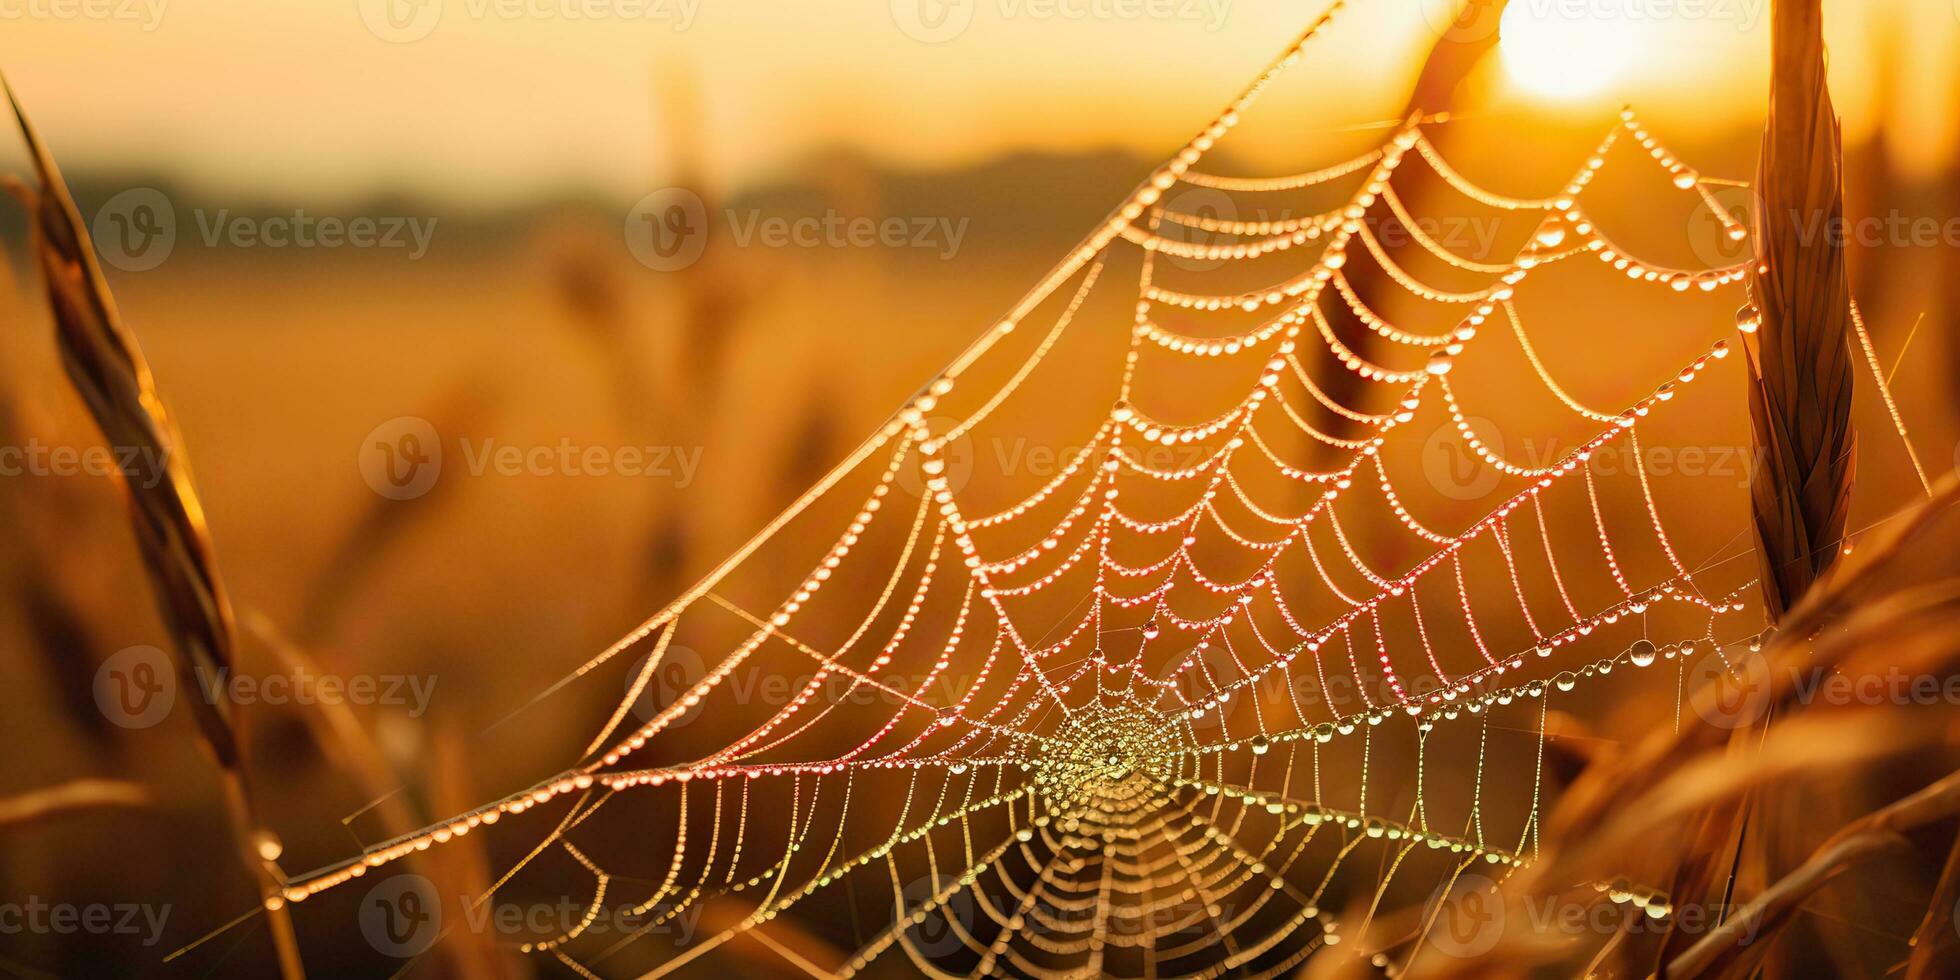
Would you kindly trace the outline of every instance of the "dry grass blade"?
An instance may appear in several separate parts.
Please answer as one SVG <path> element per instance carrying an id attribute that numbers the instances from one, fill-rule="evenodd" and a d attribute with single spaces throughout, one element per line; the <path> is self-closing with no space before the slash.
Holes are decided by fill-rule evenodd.
<path id="1" fill-rule="evenodd" d="M 1773 928 L 1795 913 L 1808 897 L 1853 863 L 1882 851 L 1909 846 L 1902 833 L 1960 813 L 1960 772 L 1956 772 L 1915 794 L 1846 826 L 1824 843 L 1805 864 L 1764 891 L 1718 929 L 1711 932 L 1670 963 L 1666 974 L 1685 978 L 1705 975 L 1746 976 L 1766 942 L 1751 947 L 1746 938 L 1760 927 Z"/>
<path id="2" fill-rule="evenodd" d="M 1584 884 L 1626 876 L 1655 885 L 1685 869 L 1726 869 L 1733 843 L 1694 833 L 1713 814 L 1730 813 L 1757 792 L 1787 793 L 1819 779 L 1884 769 L 1889 762 L 1951 742 L 1946 716 L 1937 711 L 1903 714 L 1893 704 L 1807 704 L 1796 680 L 1801 676 L 1950 676 L 1960 664 L 1960 582 L 1946 559 L 1953 533 L 1960 532 L 1960 479 L 1948 478 L 1936 486 L 1934 496 L 1884 523 L 1787 614 L 1777 635 L 1763 648 L 1752 694 L 1780 718 L 1773 729 L 1732 746 L 1732 730 L 1716 724 L 1692 724 L 1656 733 L 1621 753 L 1604 755 L 1569 785 L 1546 820 L 1541 859 L 1505 883 L 1512 897 L 1575 894 L 1589 902 Z M 1915 806 L 1856 822 L 1819 852 L 1821 863 L 1779 884 L 1773 876 L 1755 895 L 1775 903 L 1774 891 L 1819 887 L 1852 859 L 1887 851 L 1904 815 L 1924 812 Z M 1518 975 L 1535 963 L 1563 962 L 1570 953 L 1550 935 L 1522 929 L 1481 960 L 1428 957 L 1422 975 L 1451 977 Z M 1677 946 L 1658 962 L 1656 943 L 1632 937 L 1601 953 L 1600 975 L 1642 975 L 1676 961 L 1660 974 L 1673 977 L 1697 939 L 1677 930 L 1668 935 Z M 1752 954 L 1767 950 L 1771 933 L 1793 919 L 1763 914 L 1745 925 L 1755 930 Z M 1669 891 L 1675 905 L 1712 907 L 1722 896 Z M 1950 933 L 1951 899 L 1935 898 L 1930 914 L 1939 916 L 1933 931 Z M 1718 693 L 1720 674 L 1688 695 L 1699 700 Z M 1866 830 L 1893 836 L 1859 841 L 1828 852 Z M 1921 959 L 1953 955 L 1949 946 L 1914 952 Z M 1732 969 L 1729 959 L 1712 958 L 1702 965 Z"/>
<path id="3" fill-rule="evenodd" d="M 93 779 L 82 779 L 0 800 L 0 827 L 10 827 L 29 823 L 75 810 L 114 807 L 143 807 L 151 803 L 148 791 L 138 784 L 121 781 Z"/>
<path id="4" fill-rule="evenodd" d="M 1771 99 L 1756 185 L 1755 235 L 1760 261 L 1750 286 L 1761 320 L 1760 332 L 1744 335 L 1748 366 L 1750 420 L 1762 465 L 1751 486 L 1755 531 L 1766 599 L 1774 620 L 1796 603 L 1835 558 L 1844 532 L 1854 468 L 1855 437 L 1850 418 L 1853 383 L 1850 299 L 1842 243 L 1835 235 L 1816 232 L 1842 226 L 1840 133 L 1826 83 L 1819 0 L 1800 0 L 1774 6 Z"/>
<path id="5" fill-rule="evenodd" d="M 1954 925 L 1954 910 L 1960 907 L 1960 835 L 1956 835 L 1926 914 L 1913 937 L 1911 954 L 1907 964 L 1906 980 L 1929 980 L 1933 978 L 1960 975 L 1960 929 Z"/>
<path id="6" fill-rule="evenodd" d="M 17 185 L 12 188 L 33 214 L 33 253 L 45 285 L 65 370 L 109 445 L 134 451 L 139 470 L 125 475 L 133 523 L 164 623 L 171 630 L 177 652 L 176 668 L 182 690 L 201 690 L 199 676 L 217 676 L 234 665 L 235 641 L 232 610 L 218 574 L 208 530 L 179 439 L 135 339 L 123 326 L 80 215 L 53 161 L 9 88 L 7 93 L 39 178 L 39 194 Z M 254 877 L 266 906 L 283 975 L 303 976 L 291 921 L 283 906 L 283 880 L 274 863 L 278 850 L 255 816 L 235 722 L 222 699 L 186 698 L 204 741 L 220 767 L 241 857 Z"/>
<path id="7" fill-rule="evenodd" d="M 1778 638 L 1762 650 L 1768 686 L 1761 693 L 1771 706 L 1788 707 L 1797 693 L 1794 678 L 1800 668 L 1836 668 L 1851 674 L 1872 670 L 1933 671 L 1956 655 L 1952 636 L 1939 626 L 1960 611 L 1960 598 L 1951 586 L 1930 586 L 1891 596 L 1873 595 L 1874 584 L 1902 555 L 1901 548 L 1960 504 L 1960 482 L 1951 478 L 1936 487 L 1936 496 L 1893 523 L 1787 616 Z M 1730 733 L 1712 725 L 1688 725 L 1675 732 L 1658 733 L 1618 759 L 1590 769 L 1570 787 L 1547 821 L 1547 839 L 1578 842 L 1596 858 L 1609 858 L 1615 846 L 1607 829 L 1633 812 L 1627 802 L 1658 795 L 1666 785 L 1687 773 L 1704 754 L 1722 754 Z M 1718 696 L 1716 677 L 1688 695 L 1693 699 Z M 1763 751 L 1752 764 L 1759 769 L 1778 754 Z M 1744 772 L 1741 777 L 1760 783 L 1765 774 Z M 1559 861 L 1570 860 L 1573 851 L 1559 856 Z"/>
<path id="8" fill-rule="evenodd" d="M 1867 776 L 1904 771 L 1907 760 L 1926 759 L 1952 742 L 1952 729 L 1931 715 L 1904 715 L 1896 704 L 1810 703 L 1800 691 L 1796 676 L 1951 676 L 1960 665 L 1960 579 L 1950 562 L 1952 534 L 1960 532 L 1960 481 L 1950 477 L 1935 488 L 1935 497 L 1888 522 L 1786 616 L 1781 632 L 1764 647 L 1756 697 L 1779 713 L 1777 726 L 1736 752 L 1729 729 L 1707 722 L 1655 733 L 1622 755 L 1603 756 L 1568 787 L 1546 821 L 1542 858 L 1505 882 L 1504 894 L 1518 916 L 1530 900 L 1595 903 L 1590 883 L 1622 878 L 1664 886 L 1708 865 L 1726 869 L 1732 845 L 1696 836 L 1689 817 L 1732 810 L 1756 794 L 1802 806 L 1816 802 L 1818 786 L 1876 785 Z M 1777 933 L 1801 921 L 1794 911 L 1828 895 L 1820 889 L 1860 863 L 1898 855 L 1908 832 L 1949 819 L 1960 802 L 1960 778 L 1949 776 L 1930 787 L 1863 805 L 1871 810 L 1789 864 L 1766 863 L 1747 869 L 1765 880 L 1723 925 L 1698 935 L 1670 920 L 1664 956 L 1659 937 L 1614 937 L 1596 953 L 1590 976 L 1750 976 L 1778 951 Z M 1442 955 L 1421 957 L 1422 976 L 1528 976 L 1539 966 L 1574 966 L 1572 938 L 1556 928 L 1507 930 L 1490 955 L 1466 958 Z M 1909 963 L 1909 976 L 1950 976 L 1956 950 L 1951 916 L 1960 883 L 1950 869 L 1936 889 Z M 1721 895 L 1667 892 L 1676 907 L 1715 907 Z M 1692 695 L 1704 699 L 1719 685 L 1711 682 Z M 1422 923 L 1401 923 L 1401 931 L 1420 931 Z"/>

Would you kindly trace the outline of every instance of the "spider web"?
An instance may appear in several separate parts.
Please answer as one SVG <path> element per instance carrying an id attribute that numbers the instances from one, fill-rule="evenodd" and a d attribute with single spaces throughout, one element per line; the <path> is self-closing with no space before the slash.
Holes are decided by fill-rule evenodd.
<path id="1" fill-rule="evenodd" d="M 1531 344 L 1517 291 L 1571 263 L 1598 261 L 1659 289 L 1699 292 L 1732 289 L 1746 265 L 1687 271 L 1641 262 L 1592 223 L 1584 193 L 1617 144 L 1631 144 L 1741 240 L 1744 231 L 1699 176 L 1660 145 L 1630 111 L 1553 194 L 1530 200 L 1488 191 L 1453 168 L 1429 136 L 1439 121 L 1413 117 L 1362 156 L 1314 171 L 1265 179 L 1212 175 L 1196 165 L 1334 15 L 1330 10 L 1189 145 L 1164 163 L 1019 303 L 849 457 L 711 575 L 572 675 L 580 678 L 643 648 L 620 702 L 577 765 L 532 787 L 290 883 L 294 903 L 500 821 L 536 845 L 495 887 L 534 873 L 585 883 L 577 920 L 523 944 L 579 973 L 666 975 L 745 935 L 816 971 L 766 934 L 779 915 L 815 903 L 849 904 L 858 936 L 842 975 L 901 965 L 929 975 L 1277 975 L 1471 871 L 1501 878 L 1533 860 L 1546 788 L 1546 733 L 1552 702 L 1615 672 L 1714 648 L 1717 618 L 1742 610 L 1735 593 L 1706 595 L 1671 542 L 1638 448 L 1641 423 L 1729 351 L 1724 340 L 1681 358 L 1679 371 L 1627 404 L 1595 409 L 1561 387 Z M 1458 383 L 1483 359 L 1492 378 L 1535 383 L 1586 433 L 1553 459 L 1509 459 Z M 1418 167 L 1517 233 L 1502 261 L 1460 254 L 1409 211 L 1393 178 Z M 985 451 L 1077 404 L 1098 404 L 1090 428 L 1054 434 L 1052 467 L 987 475 Z M 1101 341 L 1114 380 L 1056 368 L 1061 348 Z M 1366 303 L 1352 271 L 1366 264 L 1397 289 L 1395 319 Z M 1404 965 L 1422 944 L 1422 930 L 1361 954 Z M 707 714 L 743 734 L 701 746 L 686 726 Z M 1666 916 L 1666 895 L 1623 887 L 1613 897 Z M 650 941 L 706 910 L 703 927 L 667 945 Z M 1601 473 L 1594 461 L 1624 446 L 1633 465 Z M 625 906 L 634 928 L 593 928 Z M 1428 513 L 1481 507 L 1450 526 Z M 1463 487 L 1459 458 L 1488 483 Z"/>

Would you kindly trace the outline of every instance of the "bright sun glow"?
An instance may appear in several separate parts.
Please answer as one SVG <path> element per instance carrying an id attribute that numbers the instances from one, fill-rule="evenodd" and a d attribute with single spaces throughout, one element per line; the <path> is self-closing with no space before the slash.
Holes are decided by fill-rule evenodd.
<path id="1" fill-rule="evenodd" d="M 1577 98 L 1598 94 L 1631 63 L 1637 41 L 1629 23 L 1579 15 L 1538 4 L 1509 4 L 1500 21 L 1500 50 L 1509 75 L 1524 89 L 1539 95 L 1557 98 Z"/>

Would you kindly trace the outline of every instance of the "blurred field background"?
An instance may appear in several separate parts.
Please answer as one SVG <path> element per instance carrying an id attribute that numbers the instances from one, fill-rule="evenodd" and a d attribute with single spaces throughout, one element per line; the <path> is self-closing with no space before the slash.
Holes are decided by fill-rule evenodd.
<path id="1" fill-rule="evenodd" d="M 183 0 L 145 21 L 27 16 L 8 22 L 2 66 L 63 166 L 86 220 L 131 188 L 157 189 L 175 206 L 178 239 L 168 259 L 146 271 L 106 270 L 183 432 L 242 629 L 246 672 L 276 671 L 279 642 L 301 649 L 328 674 L 434 678 L 425 712 L 384 704 L 354 709 L 397 793 L 380 805 L 310 733 L 304 707 L 247 708 L 255 781 L 293 869 L 325 864 L 381 837 L 391 806 L 423 823 L 557 770 L 582 747 L 621 689 L 611 677 L 511 713 L 698 577 L 809 484 L 1011 302 L 1164 153 L 1175 147 L 1307 20 L 1310 10 L 1229 2 L 1218 19 L 1040 18 L 981 4 L 967 30 L 936 44 L 909 35 L 891 8 L 704 4 L 682 23 L 469 16 L 455 3 L 426 37 L 400 44 L 378 37 L 358 4 L 281 5 Z M 0 798 L 90 777 L 139 782 L 150 799 L 0 826 L 0 900 L 167 903 L 160 943 L 61 935 L 0 935 L 0 969 L 28 976 L 253 974 L 270 968 L 263 931 L 235 929 L 167 966 L 161 958 L 254 905 L 187 715 L 126 731 L 91 696 L 98 666 L 128 646 L 165 645 L 116 484 L 100 477 L 15 475 L 0 480 L 0 666 Z M 1458 91 L 1450 148 L 1466 173 L 1524 194 L 1560 180 L 1629 102 L 1704 174 L 1752 177 L 1764 107 L 1768 7 L 1614 24 L 1625 63 L 1588 92 L 1533 84 L 1499 52 Z M 1844 116 L 1851 214 L 1960 220 L 1954 98 L 1960 97 L 1960 20 L 1947 0 L 1826 3 L 1834 96 Z M 1399 115 L 1431 31 L 1416 4 L 1357 2 L 1344 27 L 1225 149 L 1229 173 L 1287 172 L 1351 156 Z M 1921 456 L 1936 475 L 1953 469 L 1960 432 L 1960 236 L 1929 244 L 1894 240 L 1852 250 L 1854 290 L 1892 381 Z M 1653 296 L 1588 271 L 1533 337 L 1609 402 L 1725 330 L 1730 309 Z M 0 443 L 87 447 L 97 439 L 54 354 L 43 301 L 21 258 L 25 220 L 7 210 Z M 429 250 L 206 246 L 192 215 L 277 215 L 306 213 L 435 221 Z M 468 474 L 454 452 L 459 436 L 515 445 L 660 446 L 699 456 L 693 478 Z M 963 229 L 957 248 L 740 246 L 724 214 L 792 218 L 824 214 L 949 220 Z M 1697 215 L 1632 162 L 1600 220 L 1631 247 L 1693 266 Z M 444 473 L 425 496 L 391 501 L 365 482 L 358 460 L 368 433 L 404 415 L 427 420 L 447 441 Z M 634 201 L 673 185 L 699 193 L 710 217 L 705 254 L 686 269 L 649 269 L 621 234 Z M 1866 527 L 1920 492 L 1870 386 L 1859 390 L 1860 469 L 1851 527 Z M 1679 519 L 1702 557 L 1743 555 L 1746 502 L 1739 481 L 1683 476 L 1657 489 L 1705 503 Z M 1746 446 L 1739 377 L 1721 377 L 1660 431 L 1681 445 Z M 369 968 L 351 921 L 302 920 L 301 944 L 320 975 Z M 533 966 L 511 955 L 493 968 L 517 976 Z M 8 170 L 29 169 L 9 140 Z"/>

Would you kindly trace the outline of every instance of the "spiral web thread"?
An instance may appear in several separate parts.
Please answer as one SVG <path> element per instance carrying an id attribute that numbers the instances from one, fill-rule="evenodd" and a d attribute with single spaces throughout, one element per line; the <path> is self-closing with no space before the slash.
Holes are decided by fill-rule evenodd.
<path id="1" fill-rule="evenodd" d="M 841 465 L 705 581 L 576 672 L 581 677 L 636 646 L 651 648 L 581 764 L 538 785 L 289 884 L 293 903 L 490 824 L 523 822 L 537 847 L 497 885 L 547 860 L 570 861 L 591 886 L 588 912 L 566 930 L 524 944 L 578 972 L 667 974 L 746 934 L 811 968 L 764 934 L 798 904 L 889 894 L 886 918 L 861 931 L 846 976 L 896 958 L 927 975 L 1276 975 L 1345 937 L 1340 908 L 1364 917 L 1475 869 L 1499 878 L 1530 862 L 1537 845 L 1549 703 L 1624 666 L 1719 650 L 1716 620 L 1742 608 L 1735 595 L 1706 596 L 1671 544 L 1637 447 L 1639 424 L 1728 351 L 1720 340 L 1631 406 L 1599 411 L 1569 394 L 1531 345 L 1513 293 L 1536 274 L 1588 257 L 1675 292 L 1733 288 L 1745 266 L 1683 271 L 1640 262 L 1590 222 L 1583 194 L 1616 142 L 1630 142 L 1712 210 L 1733 240 L 1744 234 L 1695 173 L 1655 142 L 1629 110 L 1565 186 L 1539 200 L 1495 194 L 1454 170 L 1415 118 L 1363 156 L 1313 172 L 1262 179 L 1207 175 L 1194 166 L 1340 8 L 1308 29 L 1224 114 L 1147 180 L 1013 310 Z M 960 452 L 998 409 L 1044 395 L 1043 363 L 1126 263 L 1136 270 L 1135 306 L 1115 402 L 1044 484 L 984 507 L 960 478 Z M 1493 336 L 1516 339 L 1514 377 L 1534 379 L 1592 434 L 1543 465 L 1510 459 L 1471 423 L 1453 369 Z M 1454 532 L 1426 524 L 1388 462 L 1428 412 L 1448 418 L 1438 429 L 1500 476 L 1495 506 Z M 816 504 L 858 483 L 869 487 L 829 549 L 762 614 L 731 598 L 731 577 Z M 1529 232 L 1508 261 L 1473 260 L 1421 231 L 1391 178 L 1412 165 Z M 738 737 L 691 761 L 647 764 L 667 733 L 704 712 L 751 719 L 739 678 L 765 660 L 808 672 Z M 689 687 L 638 715 L 689 622 L 714 617 L 742 631 Z M 1189 188 L 1236 198 L 1332 190 L 1336 205 L 1299 216 L 1249 222 L 1171 207 Z M 1210 415 L 1170 417 L 1176 400 L 1137 381 L 1147 365 L 1176 379 L 1201 370 L 1233 377 L 1234 398 Z M 1348 278 L 1349 261 L 1376 264 L 1412 305 L 1449 325 L 1428 331 L 1369 309 Z M 711 903 L 739 912 L 631 967 L 635 943 Z M 1447 290 L 1418 279 L 1379 233 L 1386 214 L 1411 233 L 1406 243 L 1473 285 Z M 1042 310 L 1040 339 L 991 386 L 959 384 Z M 581 838 L 627 804 L 643 843 L 632 856 L 603 857 Z M 1205 290 L 1244 264 L 1298 259 L 1265 288 Z M 1394 973 L 1422 946 L 1421 931 L 1361 954 Z M 624 904 L 642 916 L 637 930 L 587 933 L 603 911 Z M 1625 439 L 1631 472 L 1595 473 L 1594 459 Z M 1664 917 L 1666 896 L 1624 887 L 1613 897 Z M 1655 635 L 1662 610 L 1680 625 L 1673 641 Z M 817 619 L 856 627 L 822 639 Z"/>

